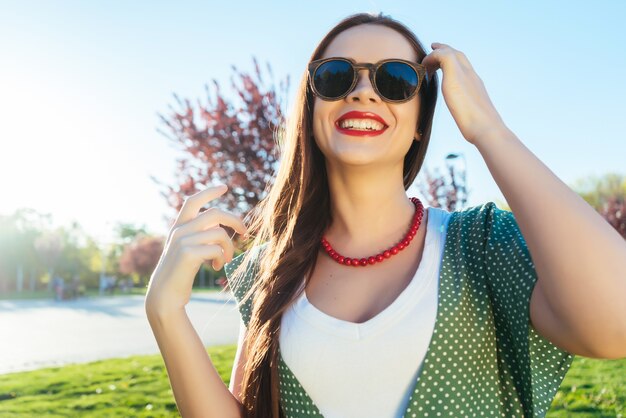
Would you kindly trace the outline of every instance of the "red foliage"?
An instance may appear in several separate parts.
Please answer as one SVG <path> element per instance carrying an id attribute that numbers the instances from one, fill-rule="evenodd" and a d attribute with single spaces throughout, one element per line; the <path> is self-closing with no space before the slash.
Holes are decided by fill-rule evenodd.
<path id="1" fill-rule="evenodd" d="M 280 83 L 280 96 L 273 85 L 265 87 L 257 61 L 253 57 L 256 79 L 231 67 L 239 83 L 231 77 L 232 86 L 235 92 L 233 97 L 222 95 L 218 81 L 213 80 L 214 95 L 206 85 L 207 103 L 203 105 L 199 100 L 194 107 L 187 98 L 183 101 L 173 94 L 181 110 L 176 111 L 170 106 L 171 113 L 167 116 L 158 115 L 170 132 L 158 131 L 182 148 L 182 157 L 177 160 L 178 185 L 168 187 L 162 194 L 177 214 L 186 197 L 215 183 L 223 183 L 229 185 L 229 191 L 212 205 L 241 215 L 253 208 L 263 197 L 267 185 L 272 181 L 278 158 L 275 135 L 284 122 L 282 101 L 288 91 L 289 77 Z M 271 68 L 268 63 L 267 67 L 271 76 Z M 167 218 L 171 225 L 173 218 Z"/>
<path id="2" fill-rule="evenodd" d="M 138 236 L 132 243 L 125 247 L 119 261 L 119 269 L 122 274 L 127 274 L 136 273 L 143 277 L 150 275 L 155 269 L 164 248 L 164 239 L 160 237 L 156 237 Z"/>

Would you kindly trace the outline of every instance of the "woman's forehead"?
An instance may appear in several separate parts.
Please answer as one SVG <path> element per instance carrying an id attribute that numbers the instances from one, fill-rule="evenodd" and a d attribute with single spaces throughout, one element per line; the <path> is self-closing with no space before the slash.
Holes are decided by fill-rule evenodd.
<path id="1" fill-rule="evenodd" d="M 386 26 L 369 24 L 363 24 L 348 29 L 340 33 L 333 39 L 324 52 L 321 58 L 334 57 L 336 56 L 352 58 L 358 62 L 375 62 L 383 59 L 392 58 L 399 58 L 414 61 L 417 59 L 417 55 L 410 42 L 401 34 L 395 30 Z"/>

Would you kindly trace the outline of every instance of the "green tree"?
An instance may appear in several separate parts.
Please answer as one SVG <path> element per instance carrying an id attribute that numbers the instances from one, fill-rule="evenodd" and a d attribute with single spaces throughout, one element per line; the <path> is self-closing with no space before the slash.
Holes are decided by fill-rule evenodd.
<path id="1" fill-rule="evenodd" d="M 616 173 L 608 173 L 602 176 L 592 176 L 576 180 L 571 187 L 588 203 L 597 210 L 601 210 L 607 206 L 610 201 L 616 199 L 620 201 L 626 200 L 626 176 Z"/>
<path id="2" fill-rule="evenodd" d="M 41 271 L 40 261 L 36 252 L 34 243 L 41 231 L 50 221 L 50 216 L 39 213 L 31 209 L 20 209 L 9 215 L 0 215 L 0 291 L 5 293 L 16 289 L 18 275 L 22 274 L 22 287 L 35 291 L 38 286 L 38 281 Z"/>

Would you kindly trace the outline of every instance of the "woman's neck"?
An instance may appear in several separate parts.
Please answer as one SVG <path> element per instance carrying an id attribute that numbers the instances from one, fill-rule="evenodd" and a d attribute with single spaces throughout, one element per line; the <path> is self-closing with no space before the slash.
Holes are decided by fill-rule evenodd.
<path id="1" fill-rule="evenodd" d="M 389 175 L 376 178 L 371 176 L 354 178 L 349 181 L 345 178 L 330 178 L 329 184 L 331 196 L 331 209 L 332 221 L 324 236 L 339 253 L 343 248 L 348 249 L 353 253 L 368 253 L 374 248 L 386 247 L 394 245 L 405 235 L 416 210 L 415 205 L 409 200 L 401 180 L 392 181 Z"/>

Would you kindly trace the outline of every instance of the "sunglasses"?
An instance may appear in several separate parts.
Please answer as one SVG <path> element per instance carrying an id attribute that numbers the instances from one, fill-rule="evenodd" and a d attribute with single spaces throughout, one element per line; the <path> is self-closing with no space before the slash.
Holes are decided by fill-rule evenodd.
<path id="1" fill-rule="evenodd" d="M 424 80 L 428 83 L 426 68 L 421 64 L 401 59 L 385 59 L 373 64 L 369 63 L 356 63 L 352 58 L 333 57 L 311 61 L 308 67 L 310 85 L 314 94 L 324 100 L 331 101 L 339 100 L 347 96 L 356 87 L 359 69 L 368 69 L 370 82 L 378 95 L 385 101 L 393 103 L 400 103 L 410 100 L 420 89 Z"/>

